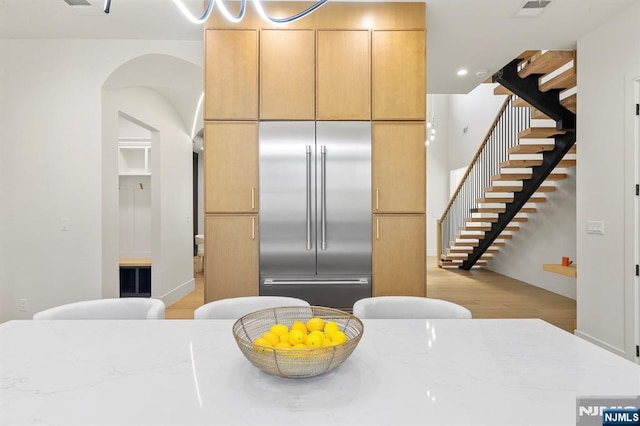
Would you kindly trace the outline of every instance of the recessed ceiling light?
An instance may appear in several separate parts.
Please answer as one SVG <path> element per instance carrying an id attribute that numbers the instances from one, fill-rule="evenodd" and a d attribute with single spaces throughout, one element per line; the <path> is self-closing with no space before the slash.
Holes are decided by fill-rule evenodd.
<path id="1" fill-rule="evenodd" d="M 457 75 L 459 76 L 463 76 L 467 75 L 468 71 L 467 69 L 461 69 L 457 71 Z"/>

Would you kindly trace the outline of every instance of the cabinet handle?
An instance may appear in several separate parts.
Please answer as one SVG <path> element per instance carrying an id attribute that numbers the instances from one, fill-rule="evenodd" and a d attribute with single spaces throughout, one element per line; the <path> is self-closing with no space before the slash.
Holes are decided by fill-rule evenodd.
<path id="1" fill-rule="evenodd" d="M 376 240 L 379 240 L 379 218 L 376 218 Z"/>
<path id="2" fill-rule="evenodd" d="M 379 210 L 379 188 L 376 188 L 376 210 Z"/>
<path id="3" fill-rule="evenodd" d="M 253 240 L 255 240 L 255 217 L 252 217 L 252 221 L 251 238 Z"/>
<path id="4" fill-rule="evenodd" d="M 251 192 L 251 209 L 254 210 L 255 210 L 255 187 L 252 187 Z"/>

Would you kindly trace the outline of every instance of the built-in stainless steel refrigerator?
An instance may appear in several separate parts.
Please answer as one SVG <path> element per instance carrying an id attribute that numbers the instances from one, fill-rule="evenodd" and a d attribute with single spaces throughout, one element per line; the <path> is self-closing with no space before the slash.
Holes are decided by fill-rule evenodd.
<path id="1" fill-rule="evenodd" d="M 259 130 L 260 218 L 260 294 L 299 297 L 314 305 L 351 309 L 355 300 L 371 296 L 371 122 L 321 122 L 307 121 L 303 122 L 261 122 Z"/>

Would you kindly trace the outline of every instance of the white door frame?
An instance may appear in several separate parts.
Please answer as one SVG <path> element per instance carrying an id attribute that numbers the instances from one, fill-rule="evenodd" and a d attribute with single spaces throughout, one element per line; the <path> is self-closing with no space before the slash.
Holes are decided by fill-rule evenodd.
<path id="1" fill-rule="evenodd" d="M 625 281 L 625 351 L 628 359 L 640 364 L 640 357 L 636 357 L 636 348 L 640 343 L 640 276 L 636 276 L 635 273 L 628 273 L 635 269 L 636 265 L 640 265 L 640 196 L 635 196 L 633 192 L 640 183 L 640 117 L 635 114 L 636 104 L 640 103 L 640 69 L 630 74 L 626 80 L 625 89 L 625 145 L 628 151 L 633 153 L 633 181 L 631 187 L 625 185 L 628 194 L 633 195 L 633 211 L 627 210 L 629 218 L 625 220 L 625 228 L 630 231 L 625 235 L 633 235 L 633 256 L 630 263 L 626 262 L 627 268 L 624 275 L 632 278 Z M 629 247 L 630 240 L 624 246 Z M 631 225 L 628 220 L 634 220 Z"/>

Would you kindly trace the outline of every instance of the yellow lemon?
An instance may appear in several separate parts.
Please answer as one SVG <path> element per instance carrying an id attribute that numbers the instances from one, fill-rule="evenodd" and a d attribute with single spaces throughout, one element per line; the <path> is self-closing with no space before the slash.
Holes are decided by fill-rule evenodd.
<path id="1" fill-rule="evenodd" d="M 279 336 L 271 332 L 267 332 L 263 334 L 262 337 L 270 342 L 270 346 L 274 346 L 276 344 L 280 342 L 280 340 Z"/>
<path id="2" fill-rule="evenodd" d="M 306 333 L 298 329 L 294 329 L 288 334 L 289 342 L 290 344 L 294 345 L 299 343 L 303 343 L 306 335 Z"/>
<path id="3" fill-rule="evenodd" d="M 327 337 L 331 338 L 334 332 L 339 331 L 339 327 L 337 323 L 333 321 L 327 321 L 324 327 L 324 332 Z"/>
<path id="4" fill-rule="evenodd" d="M 284 334 L 279 337 L 281 343 L 282 342 L 290 343 L 289 340 L 289 333 L 285 333 L 287 334 Z"/>
<path id="5" fill-rule="evenodd" d="M 252 342 L 256 345 L 260 346 L 269 347 L 273 346 L 270 341 L 264 338 L 265 337 L 261 337 L 256 339 Z"/>
<path id="6" fill-rule="evenodd" d="M 334 345 L 345 343 L 348 339 L 345 333 L 341 331 L 338 331 L 334 332 L 331 338 L 333 344 L 336 344 Z"/>
<path id="7" fill-rule="evenodd" d="M 299 330 L 303 333 L 306 334 L 308 331 L 306 326 L 303 322 L 299 321 L 294 321 L 294 322 L 291 327 L 291 330 Z"/>
<path id="8" fill-rule="evenodd" d="M 332 340 L 329 338 L 325 337 L 324 340 L 323 344 L 326 348 L 327 347 L 332 345 Z"/>
<path id="9" fill-rule="evenodd" d="M 324 332 L 320 330 L 315 330 L 311 332 L 310 331 L 309 335 L 319 335 L 323 337 L 324 339 L 325 335 Z"/>
<path id="10" fill-rule="evenodd" d="M 291 344 L 287 342 L 281 341 L 274 345 L 275 348 L 282 349 L 289 349 L 293 346 Z"/>
<path id="11" fill-rule="evenodd" d="M 321 335 L 317 334 L 310 334 L 307 338 L 307 339 L 306 343 L 309 348 L 319 348 L 323 347 L 324 343 L 324 339 Z"/>
<path id="12" fill-rule="evenodd" d="M 306 344 L 302 343 L 298 343 L 294 345 L 291 347 L 294 349 L 308 349 L 308 346 Z"/>
<path id="13" fill-rule="evenodd" d="M 270 332 L 276 335 L 277 336 L 281 336 L 289 332 L 288 327 L 282 324 L 275 324 L 270 328 Z"/>
<path id="14" fill-rule="evenodd" d="M 314 317 L 314 318 L 309 319 L 306 324 L 306 326 L 309 331 L 310 332 L 318 330 L 319 331 L 323 330 L 325 323 L 323 319 L 318 317 Z"/>

